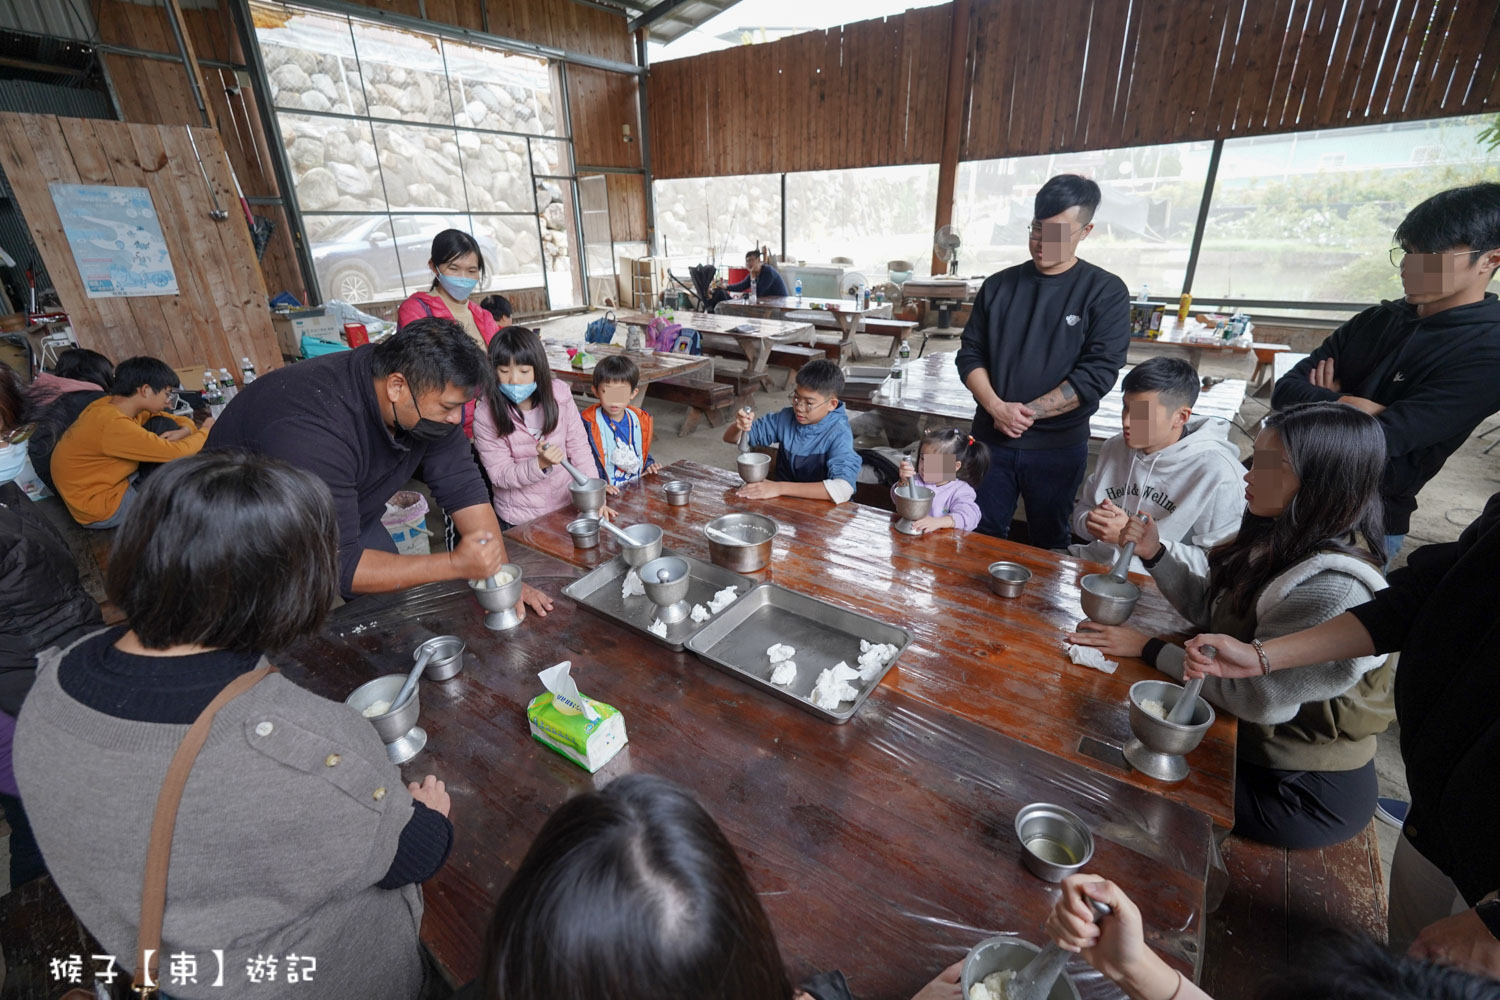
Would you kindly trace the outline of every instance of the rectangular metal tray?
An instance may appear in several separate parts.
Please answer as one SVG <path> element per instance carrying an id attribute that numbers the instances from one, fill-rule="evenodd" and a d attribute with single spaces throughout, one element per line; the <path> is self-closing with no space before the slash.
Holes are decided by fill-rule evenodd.
<path id="1" fill-rule="evenodd" d="M 849 721 L 911 641 L 911 634 L 904 629 L 767 582 L 759 585 L 708 622 L 689 639 L 686 647 L 706 662 L 830 722 L 841 724 Z M 859 696 L 832 712 L 819 708 L 810 700 L 811 692 L 821 672 L 842 661 L 857 670 L 861 639 L 897 646 L 897 654 L 874 679 L 853 681 Z M 798 670 L 796 681 L 788 687 L 770 684 L 771 667 L 765 651 L 776 642 L 793 646 Z"/>
<path id="2" fill-rule="evenodd" d="M 655 605 L 642 594 L 624 600 L 621 595 L 624 578 L 630 568 L 619 555 L 562 589 L 562 593 L 589 611 L 616 622 L 672 650 L 681 651 L 689 638 L 704 626 L 713 622 L 717 615 L 701 624 L 688 618 L 668 626 L 667 636 L 663 638 L 650 632 L 649 628 L 655 617 Z M 690 583 L 686 599 L 689 604 L 706 604 L 716 593 L 728 586 L 737 586 L 740 600 L 757 582 L 723 568 L 664 549 L 661 555 L 682 558 L 689 564 Z"/>
<path id="3" fill-rule="evenodd" d="M 886 367 L 850 365 L 843 368 L 845 382 L 841 395 L 862 399 L 867 399 L 882 389 L 890 373 L 890 369 Z"/>

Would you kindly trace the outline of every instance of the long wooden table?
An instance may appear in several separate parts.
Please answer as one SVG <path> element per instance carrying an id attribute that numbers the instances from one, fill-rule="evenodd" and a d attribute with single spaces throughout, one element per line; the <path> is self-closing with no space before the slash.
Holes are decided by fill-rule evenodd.
<path id="1" fill-rule="evenodd" d="M 829 299 L 823 298 L 787 296 L 783 297 L 761 297 L 753 304 L 746 298 L 729 299 L 718 304 L 716 311 L 722 314 L 753 317 L 792 317 L 809 322 L 814 322 L 825 316 L 831 317 L 839 331 L 838 342 L 842 359 L 858 359 L 860 355 L 854 338 L 865 318 L 891 318 L 893 308 L 891 303 L 873 303 L 868 307 L 856 306 L 852 298 Z"/>
<path id="2" fill-rule="evenodd" d="M 640 382 L 632 401 L 638 403 L 651 382 L 664 378 L 689 376 L 711 380 L 713 359 L 695 355 L 653 351 L 646 353 L 629 352 L 628 356 L 635 361 L 640 371 Z M 554 376 L 574 386 L 592 385 L 592 367 L 585 369 L 573 368 L 565 349 L 576 344 L 544 343 Z M 597 357 L 614 354 L 628 354 L 622 347 L 606 344 L 586 345 L 589 353 Z"/>
<path id="3" fill-rule="evenodd" d="M 1022 869 L 1012 825 L 1015 812 L 1031 800 L 1061 803 L 1078 812 L 1094 829 L 1097 853 L 1089 867 L 1119 881 L 1144 908 L 1150 943 L 1189 976 L 1200 968 L 1210 821 L 1188 806 L 1059 758 L 888 683 L 878 688 L 851 723 L 836 727 L 760 693 L 686 655 L 669 652 L 571 605 L 557 593 L 580 570 L 524 547 L 516 534 L 509 548 L 530 581 L 558 599 L 554 612 L 507 633 L 489 633 L 467 587 L 457 582 L 357 600 L 339 609 L 319 634 L 275 658 L 291 679 L 335 700 L 372 677 L 407 669 L 415 645 L 435 634 L 457 634 L 468 643 L 464 671 L 446 683 L 421 682 L 421 724 L 430 735 L 426 750 L 401 770 L 409 781 L 434 772 L 448 782 L 456 834 L 448 864 L 426 885 L 422 938 L 451 977 L 462 982 L 479 973 L 489 912 L 545 819 L 564 800 L 628 772 L 660 773 L 692 788 L 738 849 L 774 925 L 793 977 L 841 967 L 863 1000 L 904 1000 L 981 938 L 1008 931 L 1036 942 L 1057 890 Z M 543 690 L 536 672 L 567 657 L 582 691 L 623 711 L 630 744 L 594 776 L 530 739 L 524 706 Z M 1121 992 L 1076 961 L 1072 968 L 1085 997 L 1118 998 Z M 683 516 L 697 517 L 706 501 L 707 484 Z M 903 661 L 893 674 L 919 670 Z"/>
<path id="4" fill-rule="evenodd" d="M 969 428 L 976 409 L 974 398 L 960 377 L 952 353 L 942 353 L 915 359 L 904 367 L 899 394 L 883 391 L 865 399 L 849 397 L 842 399 L 851 410 L 873 410 L 883 415 L 893 446 L 914 440 L 930 426 L 950 426 Z M 1239 379 L 1224 379 L 1202 391 L 1194 408 L 1195 415 L 1216 417 L 1231 421 L 1237 419 L 1247 391 L 1247 381 Z M 1102 398 L 1098 410 L 1090 417 L 1090 437 L 1099 442 L 1120 433 L 1123 407 L 1122 384 L 1127 368 L 1122 370 L 1114 388 Z"/>
<path id="5" fill-rule="evenodd" d="M 814 331 L 810 323 L 694 312 L 677 315 L 674 321 L 686 328 L 698 330 L 711 343 L 713 336 L 733 341 L 747 360 L 746 372 L 754 375 L 765 372 L 771 351 L 777 344 L 809 339 Z M 649 325 L 653 317 L 644 313 L 625 313 L 618 318 L 620 322 L 643 327 Z"/>

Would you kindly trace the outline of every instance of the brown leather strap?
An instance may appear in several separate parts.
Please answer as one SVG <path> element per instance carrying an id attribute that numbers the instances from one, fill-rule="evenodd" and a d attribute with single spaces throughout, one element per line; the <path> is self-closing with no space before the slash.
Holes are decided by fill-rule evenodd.
<path id="1" fill-rule="evenodd" d="M 193 723 L 170 763 L 157 799 L 146 859 L 139 923 L 137 958 L 133 989 L 140 996 L 152 995 L 160 985 L 156 977 L 161 949 L 167 879 L 172 842 L 179 805 L 192 767 L 209 734 L 214 717 L 227 704 L 249 690 L 277 669 L 269 666 L 243 674 L 229 684 L 214 698 Z"/>

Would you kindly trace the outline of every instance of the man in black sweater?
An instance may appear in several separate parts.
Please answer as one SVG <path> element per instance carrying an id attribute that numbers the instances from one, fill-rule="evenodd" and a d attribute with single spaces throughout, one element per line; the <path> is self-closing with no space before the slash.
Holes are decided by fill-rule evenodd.
<path id="1" fill-rule="evenodd" d="M 1271 402 L 1277 410 L 1305 402 L 1338 400 L 1377 416 L 1386 435 L 1388 456 L 1383 482 L 1387 560 L 1393 558 L 1403 544 L 1418 492 L 1484 419 L 1500 409 L 1500 300 L 1484 290 L 1500 265 L 1500 183 L 1484 183 L 1440 192 L 1412 209 L 1396 230 L 1392 261 L 1401 271 L 1405 300 L 1371 307 L 1338 328 L 1311 354 L 1276 382 Z"/>
<path id="2" fill-rule="evenodd" d="M 745 254 L 746 267 L 750 273 L 746 278 L 739 282 L 725 286 L 728 292 L 746 292 L 754 281 L 757 298 L 785 297 L 789 294 L 784 280 L 776 269 L 763 263 L 760 250 L 753 250 Z"/>
<path id="3" fill-rule="evenodd" d="M 319 475 L 332 491 L 339 519 L 340 588 L 345 597 L 399 590 L 431 582 L 492 577 L 507 560 L 503 538 L 487 489 L 460 427 L 466 402 L 486 391 L 494 377 L 481 347 L 452 319 L 430 317 L 413 321 L 382 342 L 305 361 L 264 375 L 242 389 L 214 426 L 205 449 L 239 449 L 271 455 Z M 381 521 L 387 500 L 416 474 L 427 484 L 463 537 L 453 552 L 401 557 Z M 548 597 L 524 585 L 521 603 L 543 614 L 552 607 Z"/>
<path id="4" fill-rule="evenodd" d="M 1059 175 L 1049 180 L 1036 194 L 1030 237 L 1031 260 L 989 276 L 976 297 L 956 358 L 960 375 L 978 403 L 971 434 L 991 448 L 991 468 L 977 491 L 982 515 L 979 530 L 1006 538 L 1019 498 L 1025 499 L 1029 541 L 1039 548 L 1062 549 L 1071 542 L 1069 516 L 1086 468 L 1090 417 L 1113 386 L 1124 363 L 1129 341 L 1129 295 L 1120 278 L 1075 256 L 1079 243 L 1088 236 L 1101 195 L 1097 183 L 1077 175 Z"/>

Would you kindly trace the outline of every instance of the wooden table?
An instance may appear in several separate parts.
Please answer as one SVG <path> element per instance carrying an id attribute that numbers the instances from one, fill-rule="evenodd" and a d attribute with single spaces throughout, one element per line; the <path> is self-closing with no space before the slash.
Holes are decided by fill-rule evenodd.
<path id="1" fill-rule="evenodd" d="M 1062 651 L 1063 636 L 1085 617 L 1080 609 L 1078 578 L 1101 567 L 983 534 L 946 531 L 915 538 L 892 531 L 890 513 L 872 507 L 788 498 L 749 502 L 734 495 L 741 482 L 734 473 L 689 462 L 677 462 L 660 477 L 643 480 L 610 500 L 624 523 L 651 522 L 664 527 L 667 548 L 707 561 L 710 556 L 700 526 L 715 517 L 740 510 L 771 514 L 782 526 L 770 567 L 756 576 L 908 628 L 914 640 L 883 684 L 930 704 L 1005 733 L 1087 768 L 1192 808 L 1226 829 L 1232 825 L 1236 721 L 1222 714 L 1191 760 L 1193 774 L 1180 784 L 1165 785 L 1129 769 L 1089 740 L 1120 747 L 1129 739 L 1127 689 L 1133 681 L 1164 676 L 1137 660 L 1126 660 L 1114 676 L 1071 664 Z M 510 538 L 581 567 L 594 567 L 618 554 L 612 539 L 591 550 L 576 550 L 564 527 L 574 515 L 570 508 L 510 529 Z M 1153 635 L 1192 633 L 1144 574 L 1135 576 L 1144 591 L 1131 623 Z M 988 592 L 987 566 L 1000 559 L 1021 562 L 1034 573 L 1021 599 L 1003 600 Z M 661 493 L 664 477 L 693 482 L 690 506 L 670 508 Z"/>
<path id="2" fill-rule="evenodd" d="M 651 382 L 664 378 L 690 376 L 712 380 L 712 359 L 703 356 L 662 352 L 637 353 L 625 351 L 622 347 L 605 344 L 587 345 L 587 350 L 596 357 L 625 354 L 635 361 L 640 371 L 640 381 L 632 402 L 637 404 Z M 573 368 L 565 348 L 578 345 L 544 342 L 549 364 L 552 368 L 554 376 L 574 386 L 588 386 L 592 384 L 592 368 L 584 370 Z"/>
<path id="3" fill-rule="evenodd" d="M 856 306 L 852 298 L 838 299 L 787 296 L 783 297 L 761 297 L 753 304 L 746 299 L 732 299 L 721 302 L 716 308 L 717 313 L 741 316 L 776 317 L 794 315 L 797 319 L 814 323 L 825 315 L 835 322 L 840 332 L 838 341 L 841 359 L 858 359 L 860 354 L 854 337 L 865 318 L 890 318 L 892 314 L 892 303 L 873 303 L 867 308 Z"/>
<path id="4" fill-rule="evenodd" d="M 912 360 L 903 370 L 902 386 L 899 397 L 883 391 L 867 399 L 844 398 L 843 402 L 852 410 L 873 410 L 883 415 L 892 444 L 898 447 L 916 439 L 930 426 L 970 427 L 976 409 L 974 398 L 960 377 L 952 353 L 943 353 Z M 1225 379 L 1202 391 L 1194 408 L 1194 414 L 1236 420 L 1248 386 L 1244 380 Z M 1099 442 L 1120 433 L 1123 407 L 1122 381 L 1129 368 L 1122 370 L 1115 386 L 1100 402 L 1099 409 L 1090 417 L 1090 437 Z"/>
<path id="5" fill-rule="evenodd" d="M 1189 976 L 1199 969 L 1210 821 L 1182 804 L 1059 759 L 886 683 L 848 725 L 833 726 L 746 686 L 685 654 L 671 653 L 574 606 L 557 591 L 579 571 L 513 541 L 511 556 L 558 604 L 544 620 L 531 616 L 513 633 L 489 633 L 467 587 L 456 582 L 356 600 L 338 610 L 321 633 L 275 658 L 291 680 L 338 700 L 361 682 L 409 667 L 412 647 L 434 634 L 455 633 L 468 643 L 464 672 L 444 683 L 422 682 L 421 721 L 430 743 L 402 772 L 409 781 L 434 772 L 448 782 L 456 833 L 448 863 L 426 886 L 422 938 L 452 977 L 463 982 L 480 972 L 484 934 L 495 901 L 546 818 L 564 800 L 630 771 L 660 774 L 691 787 L 734 843 L 768 911 L 794 981 L 819 969 L 843 968 L 861 1000 L 904 1000 L 980 939 L 1006 930 L 1036 941 L 1057 891 L 1022 869 L 1012 824 L 1015 811 L 1032 800 L 1064 803 L 1090 822 L 1097 842 L 1093 868 L 1115 878 L 1144 908 L 1150 943 Z M 593 777 L 529 737 L 526 703 L 543 690 L 536 673 L 567 657 L 582 691 L 623 711 L 630 743 Z M 1078 963 L 1073 967 L 1085 997 L 1118 998 L 1121 992 Z"/>
<path id="6" fill-rule="evenodd" d="M 732 341 L 747 360 L 746 373 L 759 374 L 765 372 L 771 351 L 776 344 L 808 339 L 815 333 L 810 322 L 788 321 L 694 312 L 678 316 L 675 321 L 685 328 L 698 330 L 710 344 L 714 337 Z M 626 313 L 617 318 L 620 322 L 643 327 L 649 324 L 653 317 L 643 313 Z"/>

